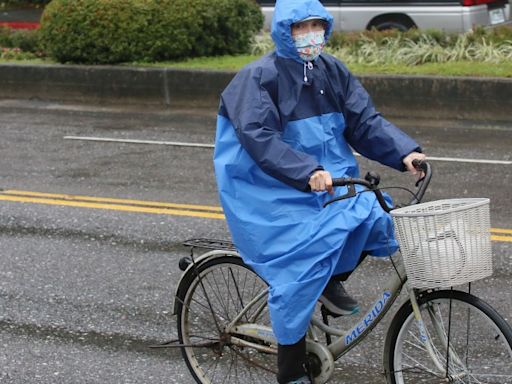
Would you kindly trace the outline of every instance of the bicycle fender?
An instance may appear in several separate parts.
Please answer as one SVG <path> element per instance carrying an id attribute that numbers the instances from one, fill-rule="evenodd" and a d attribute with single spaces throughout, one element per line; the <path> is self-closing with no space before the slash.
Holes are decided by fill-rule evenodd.
<path id="1" fill-rule="evenodd" d="M 184 293 L 184 289 L 187 288 L 191 278 L 194 276 L 195 270 L 197 268 L 204 263 L 210 260 L 226 256 L 231 256 L 241 258 L 238 252 L 234 251 L 224 250 L 213 250 L 202 254 L 197 257 L 194 257 L 193 261 L 182 274 L 179 280 L 175 290 L 173 309 L 173 314 L 176 315 L 177 313 L 177 307 L 180 302 L 183 298 Z"/>

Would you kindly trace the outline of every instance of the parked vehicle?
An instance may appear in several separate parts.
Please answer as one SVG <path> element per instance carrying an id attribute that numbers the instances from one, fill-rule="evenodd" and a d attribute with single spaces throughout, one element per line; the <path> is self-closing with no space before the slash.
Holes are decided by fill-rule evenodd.
<path id="1" fill-rule="evenodd" d="M 40 24 L 39 22 L 43 11 L 43 9 L 39 8 L 11 8 L 13 9 L 0 10 L 0 27 L 7 27 L 15 29 L 35 29 L 39 28 Z"/>
<path id="2" fill-rule="evenodd" d="M 374 28 L 381 30 L 394 28 L 404 31 L 415 27 L 421 29 L 439 29 L 448 32 L 465 32 L 476 26 L 490 26 L 511 24 L 511 4 L 506 0 L 430 0 L 426 1 L 418 0 L 341 0 L 322 1 L 334 18 L 334 31 L 360 31 Z M 265 27 L 270 28 L 275 1 L 269 0 L 256 0 L 260 4 L 265 18 Z"/>

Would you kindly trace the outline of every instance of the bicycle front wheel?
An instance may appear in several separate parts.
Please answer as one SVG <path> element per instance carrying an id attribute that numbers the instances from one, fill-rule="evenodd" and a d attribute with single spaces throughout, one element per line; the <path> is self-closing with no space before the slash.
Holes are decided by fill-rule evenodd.
<path id="1" fill-rule="evenodd" d="M 270 321 L 267 304 L 267 284 L 239 258 L 231 256 L 224 256 L 206 262 L 198 266 L 196 271 L 189 280 L 179 299 L 177 311 L 179 341 L 183 344 L 182 353 L 189 369 L 197 383 L 207 384 L 226 383 L 275 383 L 277 362 L 275 347 L 264 343 L 260 340 L 246 336 L 235 336 L 243 339 L 241 343 L 234 343 L 227 327 L 239 314 L 243 308 L 250 307 L 238 322 L 270 326 Z M 259 295 L 260 299 L 248 306 L 251 301 Z M 262 348 L 255 348 L 250 346 L 258 346 Z"/>
<path id="2" fill-rule="evenodd" d="M 427 336 L 432 346 L 430 353 L 423 341 L 409 301 L 402 306 L 395 316 L 389 328 L 384 351 L 384 362 L 388 382 L 393 384 L 420 383 L 496 383 L 504 384 L 512 383 L 512 330 L 509 324 L 489 305 L 475 296 L 459 291 L 442 290 L 428 293 L 417 298 L 425 328 L 423 335 Z"/>

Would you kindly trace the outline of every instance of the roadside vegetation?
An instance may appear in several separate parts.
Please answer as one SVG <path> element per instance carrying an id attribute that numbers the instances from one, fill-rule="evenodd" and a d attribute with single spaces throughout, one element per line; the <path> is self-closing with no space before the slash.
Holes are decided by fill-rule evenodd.
<path id="1" fill-rule="evenodd" d="M 449 34 L 436 30 L 419 31 L 415 29 L 405 32 L 395 30 L 385 31 L 367 31 L 360 33 L 334 33 L 326 47 L 326 51 L 347 63 L 369 66 L 413 66 L 434 63 L 479 62 L 499 64 L 512 61 L 512 27 L 502 27 L 494 29 L 477 28 L 464 34 Z M 252 49 L 252 54 L 263 54 L 273 49 L 273 44 L 269 34 L 260 34 L 255 39 Z"/>
<path id="2" fill-rule="evenodd" d="M 462 62 L 430 63 L 412 66 L 402 64 L 374 65 L 351 63 L 347 65 L 354 74 L 361 75 L 376 75 L 380 74 L 395 75 L 421 75 L 454 76 L 489 77 L 499 77 L 512 78 L 512 62 L 491 65 L 485 62 L 478 62 L 460 61 Z M 213 70 L 224 71 L 235 71 L 239 69 L 260 57 L 256 55 L 241 55 L 239 56 L 228 56 L 188 59 L 183 61 L 173 62 L 149 63 L 133 63 L 136 65 L 154 67 L 169 67 L 185 69 Z"/>
<path id="3" fill-rule="evenodd" d="M 412 30 L 407 32 L 389 31 L 382 32 L 370 31 L 359 33 L 335 33 L 325 50 L 342 60 L 355 74 L 395 74 L 457 76 L 512 77 L 512 27 L 502 27 L 494 29 L 477 29 L 464 34 L 446 34 L 440 31 L 424 31 Z M 201 69 L 228 70 L 237 70 L 273 50 L 274 46 L 269 33 L 259 33 L 254 39 L 250 48 L 250 54 L 234 56 L 206 57 L 194 58 L 179 61 L 152 63 L 135 63 L 139 65 Z"/>
<path id="4" fill-rule="evenodd" d="M 96 0 L 52 0 L 45 10 L 39 30 L 15 31 L 0 27 L 0 62 L 43 63 L 110 64 L 228 70 L 236 70 L 274 49 L 269 32 L 260 32 L 263 20 L 258 7 L 250 0 L 160 0 L 156 8 L 154 0 L 112 0 L 108 2 Z M 327 52 L 341 59 L 356 74 L 414 74 L 423 75 L 512 77 L 512 26 L 489 29 L 479 28 L 464 34 L 449 34 L 438 31 L 367 31 L 359 33 L 334 33 L 326 48 Z M 49 1 L 33 0 L 32 4 L 41 5 Z"/>
<path id="5" fill-rule="evenodd" d="M 42 50 L 50 57 L 61 63 L 110 64 L 137 61 L 154 62 L 204 56 L 241 54 L 248 51 L 253 37 L 263 27 L 263 16 L 258 5 L 251 0 L 98 0 L 53 0 L 45 9 L 41 21 L 39 35 Z"/>
<path id="6" fill-rule="evenodd" d="M 510 62 L 512 58 L 512 28 L 490 29 L 478 28 L 463 34 L 446 34 L 439 31 L 423 31 L 413 30 L 402 33 L 396 31 L 378 32 L 371 31 L 356 35 L 348 35 L 334 36 L 333 44 L 327 48 L 329 52 L 350 64 L 381 65 L 403 65 L 412 66 L 430 63 L 467 62 L 481 62 L 498 64 Z"/>

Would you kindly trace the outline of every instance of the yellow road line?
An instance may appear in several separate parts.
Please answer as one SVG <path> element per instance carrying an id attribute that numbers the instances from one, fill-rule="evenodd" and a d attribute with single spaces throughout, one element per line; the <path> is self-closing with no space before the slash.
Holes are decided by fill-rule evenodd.
<path id="1" fill-rule="evenodd" d="M 17 190 L 8 190 L 0 192 L 3 195 L 8 195 L 27 196 L 39 198 L 39 197 L 46 198 L 59 199 L 73 201 L 85 201 L 105 203 L 125 204 L 129 204 L 145 206 L 172 208 L 183 209 L 204 210 L 222 213 L 222 208 L 215 206 L 195 205 L 183 204 L 167 203 L 152 201 L 145 201 L 129 199 L 125 199 L 107 198 L 78 195 L 64 194 L 45 193 Z"/>
<path id="2" fill-rule="evenodd" d="M 218 219 L 225 219 L 224 215 L 220 213 L 206 212 L 187 210 L 183 210 L 167 208 L 157 208 L 129 205 L 111 204 L 77 201 L 73 201 L 53 199 L 43 198 L 25 197 L 4 195 L 0 195 L 0 200 L 9 201 L 31 203 L 66 206 L 90 208 L 113 210 L 144 213 L 161 214 L 184 216 Z"/>
<path id="3" fill-rule="evenodd" d="M 512 236 L 503 236 L 491 235 L 491 239 L 492 241 L 507 242 L 512 242 Z"/>
<path id="4" fill-rule="evenodd" d="M 160 214 L 219 219 L 225 219 L 221 207 L 213 206 L 169 203 L 128 199 L 104 198 L 79 195 L 44 193 L 37 192 L 16 190 L 0 191 L 0 200 L 18 202 L 66 206 L 113 210 L 131 212 Z M 512 231 L 511 229 L 491 228 L 491 240 L 503 242 L 512 242 Z"/>
<path id="5" fill-rule="evenodd" d="M 490 232 L 491 231 L 493 233 L 507 234 L 511 234 L 512 236 L 512 230 L 510 229 L 491 228 Z"/>

